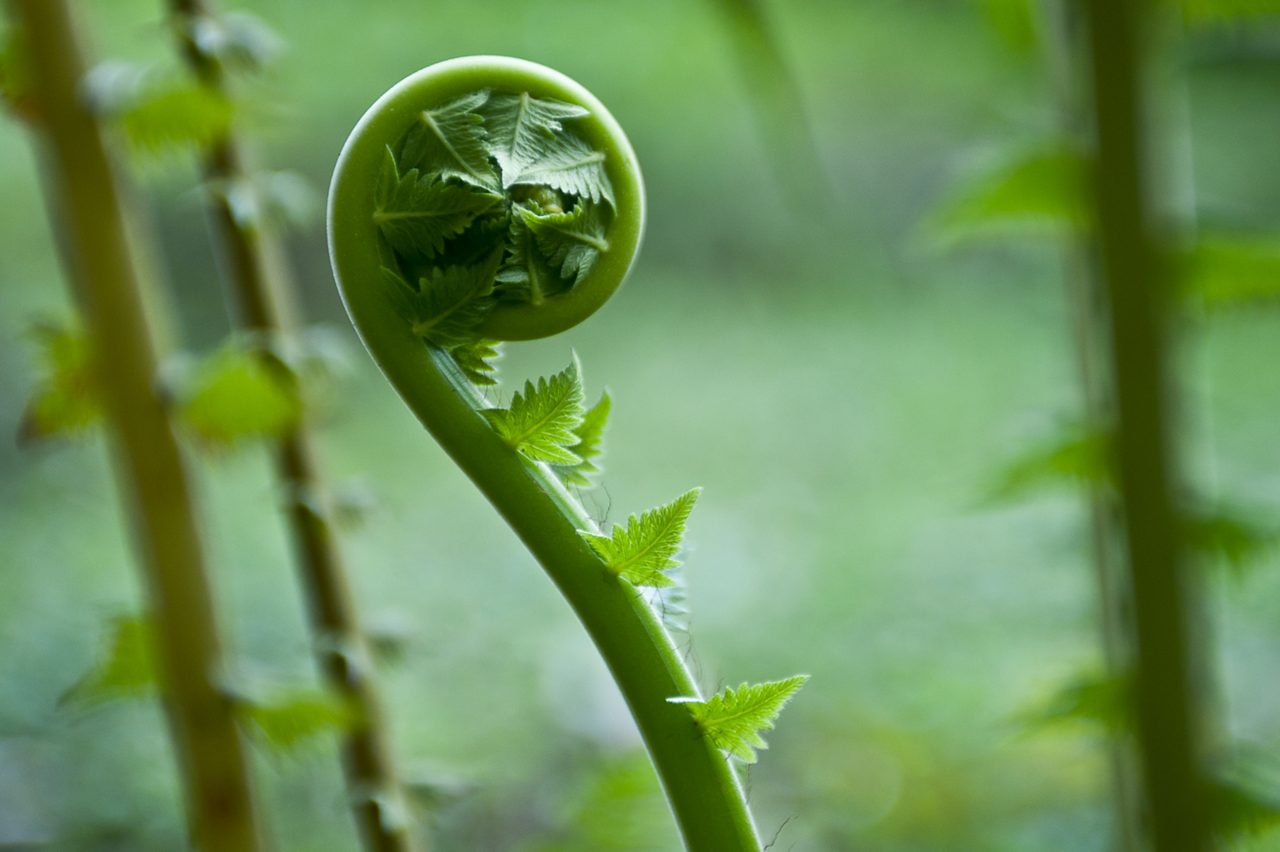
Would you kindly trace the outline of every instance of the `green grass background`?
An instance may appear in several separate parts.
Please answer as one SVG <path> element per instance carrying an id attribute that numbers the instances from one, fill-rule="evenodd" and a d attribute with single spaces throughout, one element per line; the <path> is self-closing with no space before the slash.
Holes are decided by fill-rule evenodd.
<path id="1" fill-rule="evenodd" d="M 1060 492 L 999 506 L 982 499 L 1001 462 L 1045 437 L 1078 406 L 1059 267 L 1052 244 L 1030 238 L 940 250 L 923 224 L 947 188 L 1054 124 L 1037 60 L 1008 48 L 973 3 L 816 0 L 768 4 L 812 123 L 829 200 L 795 197 L 798 152 L 768 149 L 716 5 L 706 2 L 258 2 L 244 4 L 279 29 L 289 47 L 257 91 L 248 123 L 264 166 L 299 170 L 322 189 L 347 131 L 382 90 L 423 64 L 466 53 L 508 53 L 555 65 L 595 91 L 630 132 L 648 181 L 651 221 L 642 258 L 626 288 L 591 321 L 551 341 L 509 347 L 502 374 L 509 383 L 559 368 L 578 351 L 592 396 L 608 385 L 616 399 L 598 513 L 614 521 L 703 484 L 686 558 L 696 668 L 705 687 L 811 672 L 747 780 L 762 832 L 784 850 L 1104 850 L 1109 826 L 1104 754 L 1085 728 L 1029 733 L 1017 717 L 1098 656 L 1082 514 L 1076 495 Z M 352 347 L 351 367 L 328 408 L 322 443 L 335 481 L 366 483 L 378 502 L 367 524 L 343 536 L 363 617 L 407 631 L 405 653 L 381 671 L 396 751 L 407 773 L 424 784 L 426 813 L 441 850 L 665 850 L 678 843 L 624 707 L 569 610 L 491 509 L 426 436 L 357 347 L 334 290 L 319 220 L 290 238 L 308 318 L 330 324 Z M 35 451 L 0 440 L 0 844 L 44 841 L 56 849 L 176 849 L 183 838 L 172 764 L 157 708 L 135 701 L 75 714 L 56 710 L 57 698 L 99 654 L 105 619 L 142 606 L 103 441 L 94 439 Z M 1185 450 L 1197 490 L 1279 515 L 1280 311 L 1248 311 L 1183 324 L 1179 370 Z M 1206 221 L 1280 229 L 1280 64 L 1275 31 L 1260 27 L 1202 35 L 1180 60 L 1188 67 L 1198 206 Z M 250 449 L 200 464 L 199 488 L 222 612 L 238 666 L 257 677 L 304 683 L 312 677 L 304 622 L 263 452 Z M 28 330 L 37 319 L 69 315 L 29 139 L 12 120 L 0 125 L 0 436 L 12 435 L 36 379 Z M 1241 580 L 1207 565 L 1215 696 L 1225 732 L 1265 750 L 1280 746 L 1280 562 L 1270 554 Z M 132 171 L 169 282 L 175 337 L 197 352 L 216 345 L 228 327 L 191 162 L 179 157 Z M 317 746 L 257 761 L 271 835 L 282 850 L 354 849 L 332 748 Z M 81 4 L 98 56 L 169 61 L 157 3 Z M 1244 848 L 1280 848 L 1263 835 Z"/>

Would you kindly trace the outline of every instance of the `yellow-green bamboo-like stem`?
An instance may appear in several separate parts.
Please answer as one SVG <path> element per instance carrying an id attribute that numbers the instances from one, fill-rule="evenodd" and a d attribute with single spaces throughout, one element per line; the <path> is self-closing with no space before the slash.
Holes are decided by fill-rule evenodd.
<path id="1" fill-rule="evenodd" d="M 341 750 L 348 795 L 365 848 L 379 852 L 409 852 L 422 846 L 413 833 L 384 729 L 382 714 L 343 559 L 329 519 L 327 496 L 311 436 L 303 423 L 283 435 L 273 448 L 276 473 L 288 498 L 287 516 L 318 658 L 327 686 L 341 696 L 353 712 L 354 724 L 342 735 Z M 291 331 L 291 286 L 277 248 L 261 228 L 237 221 L 226 193 L 211 193 L 212 211 L 227 281 L 242 327 L 276 337 Z M 228 85 L 218 59 L 202 51 L 191 35 L 191 23 L 215 12 L 204 0 L 169 0 L 185 60 L 204 85 L 226 94 Z M 235 186 L 249 178 L 238 140 L 229 133 L 213 140 L 203 153 L 203 175 L 211 185 Z M 287 369 L 264 347 L 262 355 L 273 369 Z"/>
<path id="2" fill-rule="evenodd" d="M 1168 324 L 1173 289 L 1153 233 L 1145 122 L 1148 113 L 1142 78 L 1149 33 L 1144 30 L 1152 10 L 1142 0 L 1086 0 L 1083 6 L 1091 69 L 1090 82 L 1096 140 L 1094 196 L 1101 276 L 1110 323 L 1110 366 L 1116 395 L 1119 472 L 1129 583 L 1132 592 L 1135 648 L 1136 729 L 1151 844 L 1157 850 L 1199 852 L 1212 847 L 1199 706 L 1202 680 L 1193 646 L 1196 593 L 1174 500 L 1175 467 L 1170 425 L 1171 397 L 1167 374 Z"/>
<path id="3" fill-rule="evenodd" d="M 124 206 L 98 123 L 87 107 L 81 87 L 85 69 L 66 0 L 11 0 L 12 10 L 26 40 L 35 95 L 40 105 L 39 136 L 46 159 L 47 183 L 55 226 L 62 234 L 63 259 L 94 342 L 96 368 L 116 456 L 119 479 L 133 522 L 134 538 L 144 572 L 157 634 L 157 657 L 171 731 L 182 770 L 192 843 L 205 852 L 252 852 L 260 848 L 246 758 L 230 700 L 220 689 L 221 649 L 187 473 L 156 379 L 156 354 L 142 304 L 136 260 L 129 239 Z"/>

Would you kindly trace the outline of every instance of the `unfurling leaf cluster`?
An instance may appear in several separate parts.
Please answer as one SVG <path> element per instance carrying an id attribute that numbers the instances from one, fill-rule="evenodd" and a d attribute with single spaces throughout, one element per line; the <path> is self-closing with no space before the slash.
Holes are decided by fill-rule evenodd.
<path id="1" fill-rule="evenodd" d="M 376 187 L 372 220 L 383 241 L 384 271 L 397 307 L 423 341 L 449 352 L 467 377 L 477 384 L 492 384 L 494 344 L 481 340 L 477 330 L 493 307 L 502 302 L 537 304 L 579 285 L 610 246 L 605 236 L 613 215 L 614 192 L 605 167 L 606 154 L 594 149 L 572 126 L 590 115 L 584 107 L 528 94 L 480 90 L 418 112 L 400 140 L 388 149 Z"/>
<path id="2" fill-rule="evenodd" d="M 737 689 L 726 687 L 706 701 L 686 698 L 671 698 L 670 702 L 684 704 L 689 708 L 697 728 L 713 745 L 745 763 L 751 764 L 757 761 L 756 749 L 768 748 L 760 732 L 772 729 L 783 708 L 808 680 L 808 675 L 797 675 L 783 680 L 753 684 L 743 683 Z"/>

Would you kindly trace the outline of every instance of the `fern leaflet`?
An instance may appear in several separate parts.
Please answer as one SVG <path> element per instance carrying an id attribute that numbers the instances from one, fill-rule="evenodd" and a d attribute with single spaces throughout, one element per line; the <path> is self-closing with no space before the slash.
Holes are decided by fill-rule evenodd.
<path id="1" fill-rule="evenodd" d="M 557 466 L 557 472 L 565 483 L 583 488 L 589 488 L 595 485 L 595 479 L 602 471 L 598 463 L 603 455 L 603 438 L 611 408 L 611 398 L 606 390 L 599 400 L 584 416 L 581 424 L 575 432 L 578 441 L 568 449 L 580 458 L 580 463 L 570 466 Z"/>
<path id="2" fill-rule="evenodd" d="M 379 183 L 372 219 L 393 249 L 409 257 L 433 258 L 443 250 L 446 239 L 460 234 L 468 228 L 477 217 L 501 201 L 501 196 L 486 192 L 478 192 L 468 186 L 436 180 L 413 168 L 401 177 L 389 151 Z"/>
<path id="3" fill-rule="evenodd" d="M 488 409 L 483 412 L 494 428 L 507 444 L 530 460 L 562 465 L 577 465 L 582 459 L 569 449 L 579 442 L 577 431 L 581 426 L 584 414 L 581 368 L 576 358 L 569 367 L 549 378 L 540 378 L 536 386 L 527 380 L 522 393 L 516 393 L 509 409 Z"/>
<path id="4" fill-rule="evenodd" d="M 485 130 L 482 117 L 477 111 L 490 97 L 487 89 L 465 95 L 439 107 L 419 113 L 418 120 L 405 138 L 402 154 L 402 163 L 419 167 L 425 172 L 438 174 L 442 179 L 452 177 L 489 191 L 498 188 L 498 179 L 489 161 L 489 154 L 485 144 Z"/>
<path id="5" fill-rule="evenodd" d="M 686 524 L 701 490 L 694 488 L 669 503 L 638 515 L 632 514 L 628 519 L 626 526 L 614 525 L 611 536 L 603 536 L 586 532 L 579 532 L 614 574 L 627 580 L 634 585 L 660 588 L 672 585 L 673 581 L 664 572 L 681 564 L 674 558 L 680 549 Z"/>
<path id="6" fill-rule="evenodd" d="M 504 189 L 513 185 L 542 185 L 597 202 L 603 199 L 615 205 L 612 186 L 604 167 L 605 154 L 592 148 L 577 136 L 566 131 L 549 141 L 541 157 L 521 170 L 519 174 L 504 177 Z"/>
<path id="7" fill-rule="evenodd" d="M 562 120 L 584 117 L 590 114 L 583 107 L 555 100 L 534 98 L 527 93 L 493 96 L 485 106 L 486 148 L 498 163 L 504 177 L 504 186 L 508 186 L 523 170 L 543 158 L 548 148 L 563 129 Z"/>
<path id="8" fill-rule="evenodd" d="M 687 704 L 698 729 L 718 748 L 750 765 L 757 761 L 756 749 L 768 748 L 761 735 L 762 731 L 773 729 L 777 717 L 788 702 L 809 679 L 809 675 L 797 675 L 783 680 L 753 684 L 742 683 L 737 689 L 727 687 L 705 701 L 687 698 L 670 698 L 669 702 Z"/>
<path id="9" fill-rule="evenodd" d="M 568 212 L 540 214 L 532 210 L 523 209 L 521 215 L 536 241 L 538 247 L 551 265 L 559 270 L 562 278 L 571 279 L 576 286 L 589 272 L 600 254 L 609 248 L 598 206 L 580 199 L 573 210 Z"/>

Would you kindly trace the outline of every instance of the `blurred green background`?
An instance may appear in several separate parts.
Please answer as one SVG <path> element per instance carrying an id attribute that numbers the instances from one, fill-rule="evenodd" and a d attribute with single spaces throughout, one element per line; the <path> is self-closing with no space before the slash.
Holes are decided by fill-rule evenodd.
<path id="1" fill-rule="evenodd" d="M 699 484 L 707 489 L 691 522 L 687 568 L 695 668 L 706 688 L 806 671 L 814 677 L 783 717 L 747 782 L 763 835 L 793 850 L 1104 850 L 1110 821 L 1102 741 L 1084 724 L 1031 730 L 1023 719 L 1063 682 L 1099 660 L 1081 498 L 1064 490 L 999 504 L 985 499 L 1004 462 L 1076 417 L 1079 407 L 1059 257 L 1052 242 L 1035 237 L 943 247 L 927 225 L 938 201 L 1000 153 L 1046 136 L 1056 123 L 1039 57 L 1017 47 L 977 2 L 777 1 L 766 6 L 810 122 L 826 199 L 804 190 L 809 153 L 762 108 L 715 2 L 319 2 L 259 0 L 241 7 L 266 19 L 288 43 L 245 119 L 263 166 L 302 172 L 321 193 L 348 130 L 382 90 L 424 64 L 467 53 L 510 53 L 555 66 L 594 90 L 629 132 L 646 175 L 651 217 L 642 257 L 625 289 L 591 321 L 550 341 L 507 347 L 505 387 L 581 356 L 591 397 L 607 385 L 616 398 L 597 516 L 617 521 Z M 442 850 L 665 850 L 679 845 L 623 704 L 571 613 L 495 513 L 427 437 L 364 356 L 341 311 L 318 217 L 289 238 L 308 319 L 330 325 L 352 351 L 326 412 L 323 441 L 331 477 L 376 495 L 373 514 L 344 538 L 364 619 L 401 635 L 403 651 L 381 671 L 396 751 Z M 183 837 L 173 764 L 157 707 L 140 700 L 69 713 L 56 702 L 101 653 L 106 620 L 143 607 L 102 440 L 99 436 L 55 447 L 0 446 L 0 848 L 174 849 Z M 1280 516 L 1278 435 L 1280 311 L 1238 311 L 1183 323 L 1179 367 L 1185 451 L 1196 492 Z M 1173 60 L 1188 76 L 1197 206 L 1203 219 L 1280 232 L 1280 30 L 1253 24 L 1202 31 Z M 263 452 L 252 447 L 199 464 L 199 486 L 222 612 L 238 666 L 255 678 L 307 683 L 312 672 L 303 616 Z M 15 121 L 0 123 L 0 435 L 13 436 L 36 379 L 31 325 L 70 315 L 29 139 Z M 1243 576 L 1206 564 L 1214 697 L 1224 732 L 1265 752 L 1280 745 L 1280 560 L 1269 552 Z M 208 351 L 229 332 L 192 160 L 178 156 L 132 170 L 171 288 L 174 334 L 189 351 Z M 261 755 L 257 775 L 274 841 L 288 851 L 356 848 L 332 747 L 318 742 L 293 755 Z M 80 3 L 96 56 L 173 63 L 158 3 Z M 1263 833 L 1238 848 L 1280 848 Z"/>

